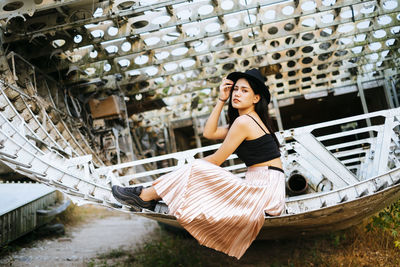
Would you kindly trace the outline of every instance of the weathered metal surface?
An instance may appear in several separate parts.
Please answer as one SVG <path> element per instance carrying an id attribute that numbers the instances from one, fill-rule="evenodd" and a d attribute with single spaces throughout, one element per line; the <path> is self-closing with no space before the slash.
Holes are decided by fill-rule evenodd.
<path id="1" fill-rule="evenodd" d="M 38 227 L 49 221 L 49 217 L 39 216 L 38 217 L 37 210 L 43 210 L 56 203 L 57 197 L 55 189 L 41 184 L 0 184 L 0 245 L 2 246 L 32 231 Z"/>

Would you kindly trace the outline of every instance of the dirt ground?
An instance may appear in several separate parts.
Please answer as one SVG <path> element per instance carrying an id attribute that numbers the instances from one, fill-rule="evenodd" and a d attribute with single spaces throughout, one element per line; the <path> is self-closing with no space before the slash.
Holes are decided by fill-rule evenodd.
<path id="1" fill-rule="evenodd" d="M 241 260 L 237 260 L 224 254 L 199 245 L 193 238 L 182 238 L 177 235 L 162 230 L 156 222 L 136 215 L 128 214 L 99 207 L 91 207 L 87 209 L 80 208 L 71 212 L 68 219 L 62 219 L 67 224 L 65 236 L 43 238 L 32 242 L 24 240 L 17 245 L 9 244 L 18 248 L 0 258 L 0 266 L 37 266 L 52 267 L 75 266 L 79 267 L 98 266 L 151 266 L 191 266 L 233 266 L 247 267 L 254 266 L 286 266 L 290 267 L 317 266 L 325 267 L 336 266 L 360 266 L 369 267 L 382 266 L 386 267 L 400 266 L 400 249 L 394 247 L 392 236 L 380 231 L 374 232 L 366 232 L 364 224 L 344 231 L 311 238 L 300 238 L 292 240 L 256 241 L 252 244 Z"/>
<path id="2" fill-rule="evenodd" d="M 104 211 L 100 218 L 94 218 L 84 223 L 78 224 L 77 226 L 67 227 L 65 236 L 46 239 L 34 242 L 27 247 L 23 247 L 17 252 L 12 253 L 0 259 L 0 266 L 36 266 L 40 267 L 69 266 L 86 266 L 88 260 L 108 251 L 114 249 L 133 249 L 137 246 L 142 243 L 146 235 L 150 234 L 159 227 L 157 223 L 153 221 L 139 216 L 113 211 Z"/>

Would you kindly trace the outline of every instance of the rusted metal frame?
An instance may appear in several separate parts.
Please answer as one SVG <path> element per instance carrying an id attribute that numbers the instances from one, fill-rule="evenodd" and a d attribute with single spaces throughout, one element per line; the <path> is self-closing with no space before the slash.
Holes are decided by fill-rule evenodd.
<path id="1" fill-rule="evenodd" d="M 205 38 L 218 36 L 223 35 L 230 32 L 237 32 L 254 27 L 259 26 L 264 26 L 269 24 L 262 24 L 253 26 L 245 27 L 242 29 L 235 29 L 230 31 L 226 31 L 214 34 L 207 34 L 207 36 L 193 37 L 185 38 L 179 42 L 179 37 L 178 40 L 166 45 L 153 46 L 147 49 L 143 49 L 145 45 L 135 52 L 131 53 L 126 53 L 122 55 L 107 57 L 109 61 L 109 59 L 116 59 L 116 60 L 124 58 L 131 56 L 140 55 L 147 51 L 158 49 L 167 48 L 173 45 L 183 44 L 189 42 L 201 40 Z M 262 43 L 266 40 L 271 37 L 264 34 L 263 36 L 256 39 L 248 44 L 242 44 L 230 47 L 226 46 L 219 48 L 214 49 L 215 52 L 223 50 L 236 48 L 239 47 L 243 47 L 250 44 L 257 44 L 258 42 Z M 339 38 L 350 36 L 360 33 L 368 32 L 368 30 L 357 30 L 356 33 L 350 34 L 343 34 L 339 36 L 335 36 L 328 38 L 321 38 L 320 42 L 324 41 L 333 40 Z M 391 14 L 396 15 L 396 12 L 388 12 L 386 13 L 378 14 L 375 16 L 371 15 L 361 18 L 359 18 L 356 22 L 376 17 L 376 16 L 386 14 L 386 15 Z M 289 34 L 292 35 L 309 32 L 314 32 L 319 30 L 318 28 L 314 28 L 313 31 L 306 29 L 302 31 L 292 32 Z M 142 67 L 141 68 L 155 64 L 160 64 L 165 63 L 171 61 L 158 61 L 152 62 L 139 66 Z M 337 22 L 326 25 L 326 27 L 335 26 L 340 24 L 343 22 Z M 279 49 L 274 49 L 268 51 L 270 52 L 277 52 L 282 51 L 287 49 L 277 48 Z M 277 35 L 271 36 L 275 39 L 288 36 L 289 35 Z M 203 52 L 204 53 L 195 53 L 190 56 L 198 56 L 208 54 Z M 385 25 L 385 27 L 374 28 L 373 30 L 388 28 L 394 25 L 389 26 Z M 104 61 L 106 59 L 101 59 L 99 60 L 93 60 L 92 63 Z M 130 70 L 129 66 L 124 72 Z M 291 17 L 288 21 L 294 20 Z M 186 58 L 185 56 L 181 56 L 180 58 Z M 87 64 L 83 64 L 83 66 L 88 66 Z M 178 58 L 173 61 L 179 60 L 179 57 Z M 297 46 L 293 46 L 294 49 Z M 120 70 L 116 70 L 117 72 Z"/>
<path id="2" fill-rule="evenodd" d="M 256 23 L 230 30 L 225 29 L 220 31 L 219 33 L 215 33 L 208 34 L 201 36 L 185 38 L 179 38 L 175 41 L 170 42 L 164 45 L 153 46 L 149 49 L 161 49 L 172 45 L 183 44 L 189 42 L 203 39 L 206 37 L 211 37 L 229 33 L 234 32 L 241 31 L 247 29 L 251 29 L 255 27 L 259 27 L 267 25 L 273 25 L 278 22 L 286 21 L 291 21 L 295 18 L 297 18 L 305 15 L 303 12 L 298 12 L 300 13 L 289 17 L 291 18 L 285 17 L 266 24 L 260 22 Z M 248 7 L 239 9 L 232 11 L 224 11 L 201 17 L 200 21 L 214 18 L 217 18 L 222 15 L 227 15 L 231 14 L 238 13 L 251 9 L 256 9 L 261 7 L 270 5 L 269 3 L 264 5 L 249 5 Z M 136 30 L 135 34 L 140 34 L 157 31 L 158 30 L 168 28 L 174 28 L 185 24 L 192 23 L 199 19 L 196 18 L 189 21 L 177 23 L 171 23 L 167 24 L 162 27 L 153 26 L 153 28 L 140 30 L 141 29 Z M 327 9 L 322 11 L 318 11 L 315 13 L 307 13 L 306 15 L 316 14 L 322 13 L 337 8 L 352 5 L 346 2 L 343 6 L 331 6 Z M 147 50 L 145 45 L 142 45 L 137 51 L 132 54 L 139 53 Z M 111 41 L 114 39 L 119 39 L 129 37 L 125 35 L 120 35 L 109 39 Z M 327 24 L 326 23 L 326 27 L 333 26 L 343 23 L 343 21 L 339 22 Z M 84 43 L 79 45 L 84 46 L 94 43 L 92 42 Z M 108 41 L 108 39 L 102 40 L 93 40 L 96 42 L 101 42 Z M 344 19 L 344 22 L 351 22 L 351 19 Z M 364 18 L 375 17 L 369 14 Z M 293 34 L 301 33 L 301 31 L 297 32 L 293 32 Z"/>
<path id="3" fill-rule="evenodd" d="M 349 36 L 353 36 L 355 34 L 350 34 L 348 35 L 344 35 L 330 39 L 329 40 L 335 40 L 335 39 Z M 148 80 L 143 77 L 141 78 L 139 77 L 134 81 L 137 82 L 144 80 Z M 171 75 L 180 73 L 182 71 L 176 71 L 172 72 L 169 72 L 168 75 Z M 198 68 L 197 66 L 191 68 L 185 69 L 185 71 L 194 70 Z M 360 45 L 356 45 L 350 46 L 351 45 L 342 48 L 347 49 L 358 46 Z M 165 75 L 157 75 L 152 77 L 152 79 L 156 79 L 156 78 L 164 76 Z M 328 50 L 321 54 L 337 51 L 332 49 L 333 50 Z M 355 56 L 357 55 L 352 56 L 348 55 L 342 57 L 346 58 L 350 58 Z M 363 53 L 357 54 L 360 55 L 366 55 L 365 51 L 361 52 Z M 147 89 L 137 92 L 139 93 L 148 92 L 145 90 Z M 388 37 L 380 39 L 386 40 L 391 38 Z M 167 86 L 170 84 L 164 83 L 163 82 L 163 86 Z M 385 50 L 387 50 L 382 48 L 376 51 L 381 51 Z M 243 47 L 250 44 L 248 44 L 239 46 L 237 47 Z M 112 76 L 111 74 L 106 76 L 104 77 L 106 78 Z M 203 55 L 206 55 L 210 53 L 208 53 L 203 53 Z M 207 67 L 207 65 L 203 65 L 202 67 Z M 291 58 L 286 61 L 288 61 L 292 60 L 292 58 Z M 202 77 L 198 80 L 206 78 Z M 387 27 L 382 27 L 382 29 L 385 28 L 389 28 Z M 208 64 L 211 66 L 215 66 L 215 64 L 212 65 Z M 124 85 L 124 82 L 121 82 L 122 85 Z M 176 84 L 180 84 L 183 82 L 180 82 Z M 220 49 L 222 50 L 226 50 L 226 48 L 224 49 Z M 282 63 L 283 61 L 279 62 L 277 63 Z M 226 62 L 225 62 L 221 64 L 226 64 Z M 194 56 L 199 56 L 197 55 L 191 55 Z M 327 41 L 329 39 L 325 40 L 323 41 Z M 399 45 L 395 46 L 394 47 L 394 48 L 398 46 Z M 242 57 L 245 58 L 249 58 L 247 57 Z M 128 70 L 123 70 L 126 71 L 130 71 Z M 317 44 L 319 43 L 315 43 L 313 44 Z M 363 33 L 366 32 L 365 30 Z M 375 51 L 373 53 L 377 52 Z M 152 65 L 147 65 L 150 66 Z"/>

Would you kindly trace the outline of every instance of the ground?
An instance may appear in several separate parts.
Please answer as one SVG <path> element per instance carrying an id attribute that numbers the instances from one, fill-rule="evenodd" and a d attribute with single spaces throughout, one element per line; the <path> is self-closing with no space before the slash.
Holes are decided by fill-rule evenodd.
<path id="1" fill-rule="evenodd" d="M 255 241 L 241 259 L 237 260 L 224 254 L 199 245 L 196 240 L 188 236 L 167 231 L 161 227 L 154 221 L 136 215 L 124 213 L 94 206 L 90 206 L 86 208 L 74 208 L 59 220 L 66 223 L 66 235 L 44 238 L 39 235 L 39 240 L 27 241 L 27 238 L 9 245 L 9 251 L 5 253 L 0 253 L 0 266 L 75 266 L 79 267 L 110 266 L 164 267 L 187 266 L 238 266 L 242 267 L 259 266 L 268 266 L 272 267 L 285 266 L 291 267 L 298 266 L 359 266 L 368 267 L 383 266 L 387 267 L 400 266 L 400 249 L 395 247 L 392 235 L 386 231 L 376 230 L 367 232 L 365 227 L 368 222 L 346 230 L 317 237 L 300 238 L 289 240 Z"/>
<path id="2" fill-rule="evenodd" d="M 67 226 L 65 235 L 60 237 L 55 237 L 42 240 L 35 242 L 29 247 L 24 247 L 17 251 L 0 259 L 0 266 L 4 265 L 19 266 L 38 266 L 42 267 L 49 266 L 87 266 L 87 262 L 98 255 L 113 249 L 133 249 L 143 242 L 145 236 L 151 233 L 159 227 L 157 223 L 148 219 L 130 214 L 114 211 L 104 209 L 99 211 L 85 220 L 85 223 L 79 223 L 74 226 Z"/>

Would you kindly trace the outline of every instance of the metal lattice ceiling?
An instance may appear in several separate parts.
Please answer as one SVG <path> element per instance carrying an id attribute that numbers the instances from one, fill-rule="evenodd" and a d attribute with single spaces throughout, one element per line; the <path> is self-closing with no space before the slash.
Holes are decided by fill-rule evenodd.
<path id="1" fill-rule="evenodd" d="M 398 73 L 399 63 L 400 2 L 395 0 L 367 1 L 306 0 L 292 1 L 262 0 L 249 0 L 141 1 L 122 1 L 31 0 L 25 1 L 6 0 L 0 3 L 0 18 L 4 34 L 2 42 L 48 73 L 60 79 L 68 86 L 86 94 L 101 89 L 115 89 L 117 85 L 130 97 L 133 104 L 144 100 L 155 101 L 162 99 L 167 106 L 157 110 L 141 112 L 140 119 L 144 118 L 144 125 L 159 125 L 161 118 L 168 120 L 208 114 L 213 105 L 221 77 L 232 71 L 241 71 L 253 67 L 259 68 L 267 78 L 266 82 L 275 98 L 282 103 L 301 96 L 309 97 L 326 95 L 330 91 L 356 91 L 357 79 L 367 84 Z"/>

